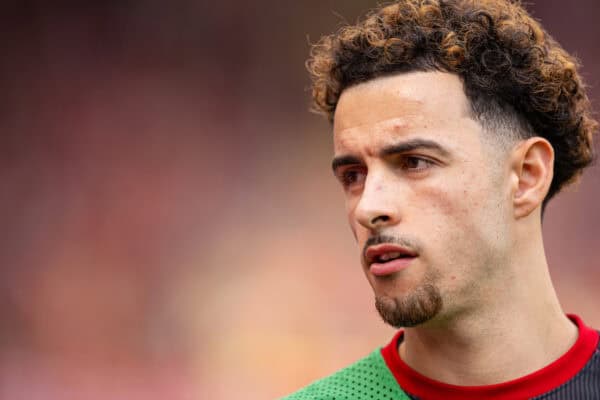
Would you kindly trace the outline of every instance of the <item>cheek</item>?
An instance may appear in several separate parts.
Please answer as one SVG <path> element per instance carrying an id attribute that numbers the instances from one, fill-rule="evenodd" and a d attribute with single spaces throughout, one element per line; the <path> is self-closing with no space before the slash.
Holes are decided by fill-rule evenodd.
<path id="1" fill-rule="evenodd" d="M 430 205 L 430 214 L 423 219 L 429 225 L 423 233 L 431 256 L 430 262 L 435 271 L 444 276 L 445 286 L 451 290 L 469 293 L 484 282 L 492 282 L 501 270 L 497 266 L 502 257 L 510 253 L 508 236 L 503 230 L 506 224 L 502 216 L 498 183 L 487 180 L 482 176 L 477 184 L 467 184 L 461 181 L 447 181 L 446 185 L 439 185 L 428 188 L 422 192 Z"/>
<path id="2" fill-rule="evenodd" d="M 447 180 L 421 188 L 419 198 L 421 213 L 417 217 L 422 228 L 423 239 L 436 248 L 437 256 L 445 258 L 447 262 L 459 262 L 463 265 L 466 261 L 480 256 L 478 252 L 489 246 L 491 239 L 497 236 L 490 230 L 496 225 L 493 219 L 495 213 L 490 213 L 494 207 L 489 200 L 489 190 L 480 182 L 473 182 L 473 180 L 459 180 L 455 181 Z"/>
<path id="3" fill-rule="evenodd" d="M 471 216 L 470 211 L 478 204 L 478 199 L 474 197 L 469 188 L 458 189 L 447 184 L 448 183 L 440 184 L 424 187 L 419 190 L 419 196 L 417 207 L 421 210 L 422 222 L 430 228 L 441 229 L 446 229 L 449 225 L 457 228 L 467 223 Z"/>
<path id="4" fill-rule="evenodd" d="M 478 173 L 471 168 L 471 170 L 455 174 L 445 174 L 434 181 L 428 183 L 419 190 L 423 200 L 429 204 L 432 212 L 452 221 L 458 227 L 472 225 L 474 221 L 479 221 L 481 217 L 480 213 L 489 206 L 489 201 L 492 197 L 494 190 L 498 190 L 498 182 L 493 182 L 484 172 Z"/>

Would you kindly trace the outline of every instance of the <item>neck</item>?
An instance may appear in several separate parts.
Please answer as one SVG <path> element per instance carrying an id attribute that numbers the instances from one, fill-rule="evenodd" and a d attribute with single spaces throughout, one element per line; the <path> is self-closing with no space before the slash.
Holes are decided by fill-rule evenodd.
<path id="1" fill-rule="evenodd" d="M 505 285 L 496 285 L 496 289 L 487 290 L 487 295 L 482 299 L 478 297 L 478 307 L 467 311 L 454 313 L 451 317 L 438 318 L 417 327 L 406 329 L 399 351 L 405 363 L 418 372 L 432 379 L 451 384 L 465 386 L 490 385 L 515 379 L 540 369 L 556 360 L 574 344 L 578 335 L 577 328 L 563 313 L 550 280 L 540 235 L 539 245 L 535 246 L 529 240 L 527 247 L 528 254 L 517 251 L 519 261 L 506 266 L 508 273 Z"/>

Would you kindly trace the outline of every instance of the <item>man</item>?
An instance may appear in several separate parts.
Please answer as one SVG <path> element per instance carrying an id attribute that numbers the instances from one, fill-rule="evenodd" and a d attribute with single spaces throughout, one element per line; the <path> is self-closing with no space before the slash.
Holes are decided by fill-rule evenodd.
<path id="1" fill-rule="evenodd" d="M 576 179 L 592 159 L 592 134 L 597 125 L 591 116 L 589 103 L 574 60 L 516 3 L 503 0 L 402 0 L 371 12 L 363 21 L 322 39 L 313 49 L 308 65 L 313 79 L 313 98 L 316 109 L 326 114 L 333 123 L 334 145 L 333 171 L 344 189 L 348 219 L 362 253 L 362 267 L 376 297 L 376 308 L 386 323 L 401 329 L 387 346 L 337 373 L 310 385 L 285 399 L 600 399 L 600 350 L 597 333 L 575 315 L 565 316 L 551 283 L 543 245 L 541 223 L 545 204 L 562 188 Z"/>

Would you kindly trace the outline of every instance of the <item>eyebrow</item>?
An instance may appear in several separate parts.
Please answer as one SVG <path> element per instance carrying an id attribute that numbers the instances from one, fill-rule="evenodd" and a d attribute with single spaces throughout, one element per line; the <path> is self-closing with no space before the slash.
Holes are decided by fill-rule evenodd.
<path id="1" fill-rule="evenodd" d="M 380 157 L 383 157 L 401 153 L 403 153 L 419 149 L 427 149 L 436 151 L 444 157 L 449 157 L 450 153 L 448 150 L 438 143 L 434 141 L 425 139 L 416 138 L 404 142 L 384 147 L 379 153 Z"/>
<path id="2" fill-rule="evenodd" d="M 349 155 L 344 155 L 346 156 L 339 156 L 334 158 L 331 166 L 334 173 L 338 168 L 339 168 L 343 166 L 360 164 L 361 160 L 357 157 Z"/>
<path id="3" fill-rule="evenodd" d="M 405 153 L 419 149 L 428 149 L 436 151 L 443 157 L 449 157 L 450 153 L 448 150 L 438 143 L 434 141 L 425 139 L 416 138 L 407 141 L 387 146 L 382 149 L 379 153 L 379 157 L 385 157 L 397 154 Z M 340 167 L 348 165 L 355 165 L 361 163 L 361 159 L 358 157 L 350 155 L 342 155 L 334 158 L 331 165 L 334 172 Z"/>

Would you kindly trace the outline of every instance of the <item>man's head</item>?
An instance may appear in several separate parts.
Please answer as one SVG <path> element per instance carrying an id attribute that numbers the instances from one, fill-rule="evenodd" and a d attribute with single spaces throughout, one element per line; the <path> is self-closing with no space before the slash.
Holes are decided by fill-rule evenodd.
<path id="1" fill-rule="evenodd" d="M 591 138 L 595 125 L 574 61 L 518 5 L 504 1 L 446 1 L 404 0 L 371 12 L 365 20 L 322 39 L 314 48 L 308 65 L 313 77 L 313 96 L 315 107 L 326 114 L 334 124 L 334 172 L 344 186 L 349 221 L 360 246 L 365 273 L 374 290 L 379 312 L 389 324 L 408 327 L 470 310 L 485 301 L 492 301 L 500 285 L 515 281 L 515 269 L 506 267 L 516 258 L 524 256 L 541 239 L 540 218 L 545 203 L 566 184 L 574 180 L 592 159 Z"/>

